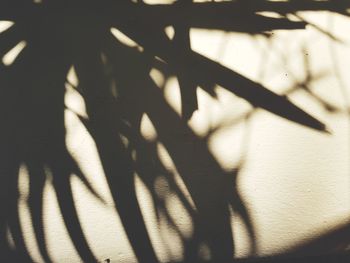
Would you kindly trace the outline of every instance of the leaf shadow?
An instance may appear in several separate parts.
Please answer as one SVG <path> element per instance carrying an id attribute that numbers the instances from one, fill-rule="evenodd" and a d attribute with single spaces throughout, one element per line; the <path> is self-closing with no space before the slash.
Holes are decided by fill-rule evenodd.
<path id="1" fill-rule="evenodd" d="M 2 129 L 0 133 L 1 146 L 1 212 L 1 257 L 14 259 L 18 262 L 32 262 L 24 237 L 24 231 L 21 225 L 18 204 L 23 201 L 18 187 L 22 166 L 27 169 L 29 185 L 27 203 L 40 253 L 45 262 L 52 262 L 46 243 L 43 216 L 44 185 L 48 182 L 53 186 L 65 227 L 76 251 L 84 262 L 98 262 L 97 258 L 89 244 L 81 225 L 70 181 L 73 176 L 79 178 L 91 193 L 103 203 L 101 198 L 90 183 L 67 148 L 64 114 L 66 108 L 64 101 L 68 70 L 74 65 L 80 84 L 75 88 L 84 96 L 88 118 L 78 116 L 95 142 L 113 200 L 134 253 L 139 262 L 160 262 L 150 237 L 135 189 L 135 173 L 139 176 L 151 195 L 157 218 L 166 218 L 168 225 L 180 236 L 184 262 L 199 262 L 204 260 L 200 254 L 201 245 L 205 244 L 210 252 L 212 262 L 231 262 L 234 258 L 235 246 L 232 234 L 231 217 L 232 210 L 240 216 L 249 234 L 251 254 L 257 253 L 255 230 L 249 211 L 240 193 L 237 183 L 240 167 L 228 172 L 221 167 L 210 151 L 207 140 L 197 136 L 186 122 L 198 107 L 196 90 L 199 86 L 211 95 L 215 94 L 213 87 L 217 84 L 252 104 L 286 119 L 319 131 L 326 131 L 326 125 L 289 101 L 285 96 L 274 93 L 262 85 L 191 50 L 189 32 L 191 27 L 240 32 L 255 35 L 278 29 L 300 29 L 305 27 L 306 22 L 289 20 L 285 14 L 303 10 L 335 10 L 332 1 L 310 1 L 304 5 L 297 1 L 270 2 L 266 1 L 253 1 L 257 4 L 248 6 L 241 1 L 217 3 L 188 3 L 179 1 L 171 5 L 156 5 L 136 4 L 128 1 L 72 2 L 43 1 L 40 5 L 29 1 L 6 1 L 1 3 L 0 20 L 14 20 L 14 25 L 0 34 L 0 52 L 1 58 L 23 39 L 27 42 L 26 46 L 11 65 L 1 65 L 0 80 L 1 97 L 0 106 Z M 178 115 L 166 102 L 161 90 L 148 74 L 153 67 L 160 69 L 164 75 L 177 75 L 180 84 L 182 104 L 182 116 Z M 182 235 L 166 206 L 164 194 L 177 196 L 189 215 L 193 226 L 193 233 L 189 236 Z M 160 143 L 164 146 L 188 192 L 189 198 L 177 183 L 174 173 L 162 163 L 156 146 Z M 157 140 L 150 142 L 145 140 L 140 132 L 141 121 L 144 114 L 148 116 L 157 133 Z M 143 47 L 143 51 L 125 45 L 117 40 L 110 32 L 110 27 L 116 27 Z M 168 185 L 167 192 L 160 194 L 156 186 L 160 178 Z M 164 28 L 169 25 L 174 26 L 175 35 L 172 40 L 165 35 Z M 256 13 L 260 11 L 269 11 L 279 13 L 281 18 L 272 18 Z M 6 231 L 10 231 L 15 247 L 9 244 Z M 117 97 L 114 93 L 113 80 L 117 85 Z M 188 19 L 180 19 L 183 12 Z M 129 142 L 126 146 L 123 137 Z"/>

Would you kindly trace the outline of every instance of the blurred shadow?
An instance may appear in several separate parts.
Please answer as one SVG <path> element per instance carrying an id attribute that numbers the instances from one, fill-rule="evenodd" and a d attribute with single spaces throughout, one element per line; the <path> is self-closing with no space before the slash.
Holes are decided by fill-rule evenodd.
<path id="1" fill-rule="evenodd" d="M 30 1 L 13 0 L 0 2 L 0 20 L 11 20 L 15 24 L 0 34 L 0 58 L 7 53 L 23 39 L 27 44 L 11 65 L 0 64 L 0 111 L 1 117 L 0 146 L 0 211 L 0 262 L 33 262 L 26 245 L 20 221 L 19 206 L 21 195 L 19 190 L 20 170 L 27 169 L 29 184 L 28 206 L 39 251 L 45 262 L 52 262 L 47 248 L 43 218 L 43 190 L 46 182 L 51 183 L 55 191 L 63 221 L 76 251 L 84 262 L 98 262 L 88 243 L 79 219 L 70 181 L 73 176 L 79 178 L 94 196 L 103 202 L 66 148 L 65 110 L 64 97 L 68 71 L 73 65 L 80 83 L 76 88 L 85 100 L 88 118 L 78 116 L 95 142 L 113 200 L 127 236 L 138 262 L 160 262 L 147 230 L 135 189 L 135 173 L 139 176 L 150 193 L 158 218 L 165 217 L 169 225 L 181 238 L 184 262 L 231 262 L 235 254 L 231 223 L 231 210 L 240 216 L 249 234 L 251 256 L 257 253 L 254 225 L 236 183 L 241 166 L 226 172 L 215 159 L 208 148 L 208 139 L 197 136 L 186 122 L 198 107 L 196 91 L 198 87 L 215 97 L 214 85 L 219 85 L 257 107 L 294 122 L 322 132 L 327 130 L 323 123 L 289 101 L 286 96 L 277 94 L 260 84 L 191 50 L 189 29 L 194 27 L 239 32 L 255 35 L 278 29 L 303 29 L 306 25 L 306 21 L 292 21 L 286 16 L 301 10 L 322 11 L 326 10 L 345 14 L 346 6 L 336 6 L 333 1 L 236 1 L 197 3 L 182 1 L 167 5 L 150 5 L 128 1 L 44 1 L 37 3 Z M 165 196 L 157 191 L 156 182 L 160 178 L 169 185 L 166 194 L 176 195 L 191 218 L 193 232 L 191 236 L 184 236 L 173 220 L 165 204 Z M 182 115 L 178 115 L 165 101 L 162 91 L 148 74 L 155 67 L 168 77 L 175 75 L 179 80 L 182 104 Z M 189 198 L 176 182 L 174 173 L 162 163 L 157 148 L 160 143 L 164 146 L 188 192 Z M 141 120 L 145 113 L 157 131 L 157 139 L 152 141 L 145 140 L 140 132 Z M 139 44 L 142 48 L 129 47 L 115 38 L 109 30 L 115 27 Z M 211 258 L 206 260 L 199 253 L 203 243 L 208 249 Z M 174 26 L 175 35 L 171 40 L 164 32 L 166 26 Z M 260 11 L 269 11 L 278 14 L 278 18 L 263 16 Z M 9 240 L 7 233 L 11 235 L 14 245 Z"/>

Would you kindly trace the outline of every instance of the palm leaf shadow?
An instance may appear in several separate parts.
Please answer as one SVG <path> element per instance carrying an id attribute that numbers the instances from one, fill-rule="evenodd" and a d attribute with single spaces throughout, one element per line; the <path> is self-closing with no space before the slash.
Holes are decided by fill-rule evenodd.
<path id="1" fill-rule="evenodd" d="M 139 109 L 138 118 L 130 118 L 140 120 L 141 114 L 145 112 L 149 117 L 155 128 L 158 134 L 158 140 L 163 143 L 173 160 L 178 171 L 185 183 L 197 208 L 195 221 L 198 221 L 198 228 L 203 228 L 198 232 L 202 232 L 205 228 L 208 235 L 204 239 L 211 243 L 210 247 L 212 250 L 214 259 L 220 260 L 232 258 L 232 237 L 226 233 L 231 233 L 229 223 L 227 197 L 226 198 L 227 191 L 221 191 L 224 186 L 220 174 L 224 175 L 224 172 L 212 157 L 207 148 L 205 142 L 200 141 L 194 134 L 169 107 L 162 97 L 161 91 L 156 86 L 148 75 L 149 69 L 144 68 L 142 61 L 142 55 L 132 50 L 129 51 L 128 62 L 122 59 L 128 52 L 125 47 L 118 46 L 113 48 L 119 54 L 111 57 L 118 57 L 119 69 L 123 66 L 124 69 L 118 70 L 118 79 L 124 84 L 125 90 L 130 99 L 129 103 L 133 105 L 139 105 L 143 108 Z M 127 66 L 130 65 L 135 72 L 139 71 L 137 76 L 143 76 L 140 81 L 133 81 L 132 78 L 122 78 L 132 69 Z M 186 144 L 176 145 L 172 139 L 170 139 L 183 134 L 191 144 Z M 205 196 L 214 189 L 206 189 L 204 189 L 210 187 L 218 187 L 219 196 L 214 196 L 211 200 L 205 200 Z M 140 97 L 132 96 L 142 82 L 145 92 L 140 93 Z M 216 230 L 218 233 L 210 233 L 208 226 L 211 225 L 219 226 Z M 226 240 L 227 247 L 217 247 L 218 240 Z M 192 252 L 189 262 L 195 259 L 196 252 Z M 209 207 L 215 207 L 220 210 L 218 212 L 210 211 Z M 217 215 L 216 219 L 210 218 L 212 213 Z M 196 160 L 190 160 L 191 156 L 196 156 Z M 140 68 L 135 69 L 135 65 L 142 65 Z M 206 168 L 205 170 L 199 169 L 199 165 Z M 138 142 L 134 145 L 143 145 Z M 130 113 L 130 108 L 125 110 Z M 215 237 L 219 232 L 220 237 Z M 143 181 L 148 179 L 142 177 Z M 141 124 L 135 123 L 138 127 Z M 133 55 L 133 59 L 129 58 Z M 182 153 L 190 153 L 185 155 Z"/>
<path id="2" fill-rule="evenodd" d="M 96 198 L 100 198 L 65 147 L 64 102 L 65 83 L 68 70 L 73 64 L 79 79 L 78 91 L 84 96 L 89 119 L 80 118 L 95 142 L 115 204 L 132 247 L 139 262 L 159 262 L 147 231 L 134 186 L 134 172 L 138 174 L 150 192 L 158 215 L 164 214 L 170 225 L 181 237 L 184 249 L 184 262 L 200 261 L 199 250 L 203 242 L 210 250 L 213 262 L 228 262 L 234 258 L 234 242 L 232 235 L 230 209 L 236 211 L 243 220 L 250 236 L 252 254 L 256 249 L 254 227 L 236 184 L 238 170 L 228 173 L 217 163 L 208 148 L 206 141 L 198 138 L 185 122 L 198 107 L 195 89 L 199 86 L 214 96 L 213 85 L 217 84 L 246 100 L 256 107 L 260 107 L 288 120 L 322 131 L 326 129 L 324 124 L 290 102 L 286 97 L 276 94 L 259 84 L 191 50 L 188 29 L 193 27 L 258 34 L 277 29 L 303 29 L 307 23 L 291 21 L 284 15 L 301 10 L 330 10 L 344 15 L 346 8 L 336 8 L 332 1 L 310 1 L 304 4 L 299 1 L 276 2 L 254 1 L 255 5 L 246 5 L 241 1 L 217 3 L 188 3 L 180 1 L 172 5 L 154 5 L 136 4 L 126 1 L 113 1 L 61 3 L 52 2 L 36 4 L 25 1 L 6 1 L 1 4 L 0 19 L 15 21 L 15 25 L 0 34 L 0 55 L 4 55 L 21 40 L 27 40 L 27 45 L 11 66 L 1 65 L 0 80 L 2 98 L 0 107 L 3 126 L 0 136 L 2 145 L 1 158 L 2 183 L 5 195 L 1 199 L 1 210 L 6 212 L 1 217 L 1 249 L 5 258 L 18 256 L 20 262 L 32 262 L 24 240 L 17 206 L 20 196 L 18 185 L 20 167 L 24 165 L 27 169 L 30 183 L 28 205 L 39 250 L 45 262 L 51 262 L 47 249 L 43 219 L 43 188 L 47 180 L 52 180 L 65 226 L 79 256 L 86 262 L 98 262 L 83 232 L 75 206 L 70 180 L 73 175 L 77 176 Z M 160 177 L 167 181 L 191 217 L 194 229 L 192 237 L 184 237 L 172 220 L 161 196 L 156 193 L 155 182 Z M 176 75 L 179 79 L 182 99 L 182 119 L 166 103 L 160 90 L 149 76 L 150 68 L 157 66 Z M 171 173 L 161 162 L 155 147 L 158 142 L 163 144 L 171 157 L 194 203 L 194 209 L 176 183 Z M 143 139 L 139 131 L 143 114 L 147 114 L 156 129 L 158 136 L 156 142 L 150 143 Z M 144 47 L 145 53 L 123 45 L 111 36 L 109 30 L 113 25 Z M 170 25 L 175 27 L 175 37 L 171 40 L 164 33 L 164 28 Z M 14 252 L 6 239 L 6 229 L 10 229 L 15 245 Z M 258 11 L 271 11 L 280 14 L 280 18 L 264 17 Z M 118 97 L 112 95 L 110 78 L 118 83 Z M 121 136 L 126 137 L 131 145 L 125 146 Z M 136 159 L 131 158 L 133 149 L 137 152 Z M 156 56 L 165 61 L 154 60 Z M 186 19 L 179 19 L 183 13 Z M 46 174 L 49 169 L 51 178 Z"/>

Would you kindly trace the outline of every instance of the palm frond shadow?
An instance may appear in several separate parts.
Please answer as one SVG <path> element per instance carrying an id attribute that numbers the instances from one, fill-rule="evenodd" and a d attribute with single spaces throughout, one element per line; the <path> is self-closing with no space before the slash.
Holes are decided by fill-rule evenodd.
<path id="1" fill-rule="evenodd" d="M 325 10 L 345 14 L 346 7 L 336 7 L 332 1 L 285 1 L 281 2 L 253 1 L 248 5 L 243 1 L 200 3 L 181 1 L 167 5 L 149 5 L 124 1 L 46 1 L 39 3 L 19 1 L 3 1 L 0 5 L 0 19 L 14 21 L 14 25 L 0 34 L 0 56 L 2 57 L 22 40 L 26 40 L 26 46 L 11 65 L 1 64 L 0 71 L 1 157 L 1 236 L 0 247 L 2 260 L 9 259 L 13 262 L 33 262 L 24 240 L 24 232 L 21 228 L 18 204 L 21 200 L 18 186 L 20 169 L 26 168 L 30 183 L 27 201 L 40 253 L 45 262 L 52 262 L 47 249 L 43 219 L 43 194 L 45 182 L 50 181 L 55 190 L 62 218 L 75 248 L 84 262 L 97 262 L 98 260 L 89 246 L 80 223 L 70 181 L 71 176 L 77 176 L 97 199 L 103 202 L 67 149 L 64 113 L 66 109 L 64 98 L 68 71 L 73 65 L 80 83 L 76 88 L 85 100 L 88 118 L 78 116 L 94 140 L 115 205 L 130 243 L 139 262 L 159 262 L 147 230 L 135 191 L 134 174 L 138 175 L 151 194 L 158 218 L 160 214 L 166 218 L 171 228 L 180 236 L 184 252 L 184 262 L 198 262 L 202 260 L 199 255 L 200 246 L 204 243 L 208 246 L 212 262 L 228 262 L 234 258 L 234 244 L 231 225 L 231 209 L 240 216 L 249 234 L 252 254 L 256 252 L 255 230 L 248 211 L 237 187 L 238 168 L 228 173 L 222 168 L 209 151 L 206 139 L 198 137 L 188 125 L 187 121 L 198 107 L 196 95 L 197 85 L 210 95 L 215 96 L 214 86 L 219 85 L 250 103 L 255 107 L 262 108 L 290 121 L 321 131 L 326 131 L 326 125 L 289 101 L 286 96 L 274 93 L 262 85 L 191 50 L 189 32 L 191 27 L 241 32 L 254 35 L 277 29 L 302 29 L 307 24 L 303 21 L 290 21 L 286 15 L 302 10 Z M 191 217 L 194 229 L 191 237 L 184 237 L 172 219 L 164 203 L 164 198 L 155 188 L 155 183 L 161 177 L 169 186 L 168 191 L 177 196 Z M 169 75 L 176 75 L 180 83 L 182 106 L 181 118 L 166 102 L 161 90 L 148 74 L 153 67 Z M 174 176 L 162 163 L 157 152 L 158 141 L 164 145 L 187 189 L 193 204 L 188 199 L 175 181 Z M 140 132 L 141 119 L 146 113 L 158 133 L 156 141 L 150 142 L 144 139 Z M 126 46 L 115 38 L 109 30 L 115 27 L 142 46 L 143 50 Z M 165 26 L 173 26 L 175 31 L 174 39 L 168 38 L 164 31 Z M 270 18 L 256 12 L 268 11 L 278 13 L 281 18 Z M 7 238 L 7 230 L 11 233 L 15 246 L 11 246 Z M 117 97 L 114 88 L 112 82 L 117 84 Z M 127 138 L 128 146 L 124 142 L 122 137 Z"/>

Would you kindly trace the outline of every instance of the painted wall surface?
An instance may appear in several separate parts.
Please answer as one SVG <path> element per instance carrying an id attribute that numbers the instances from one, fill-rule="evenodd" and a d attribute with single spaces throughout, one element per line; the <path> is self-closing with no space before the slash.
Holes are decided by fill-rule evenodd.
<path id="1" fill-rule="evenodd" d="M 161 262 L 180 262 L 185 252 L 185 241 L 194 234 L 195 228 L 191 213 L 196 213 L 197 207 L 184 183 L 182 166 L 193 173 L 204 175 L 195 182 L 199 187 L 199 196 L 208 198 L 200 204 L 204 207 L 212 229 L 218 228 L 221 221 L 216 200 L 224 189 L 232 190 L 232 206 L 228 211 L 234 239 L 235 257 L 266 256 L 288 252 L 350 221 L 350 117 L 348 112 L 350 105 L 350 20 L 344 16 L 323 12 L 319 13 L 301 12 L 299 16 L 312 23 L 305 30 L 275 31 L 271 37 L 194 29 L 190 33 L 192 49 L 226 66 L 280 94 L 286 94 L 297 105 L 327 125 L 330 133 L 316 131 L 291 122 L 260 109 L 254 109 L 250 104 L 220 87 L 215 87 L 216 99 L 198 87 L 199 108 L 188 122 L 189 129 L 178 129 L 182 124 L 170 121 L 163 129 L 168 129 L 168 144 L 164 145 L 161 136 L 147 114 L 143 115 L 140 129 L 142 135 L 152 146 L 165 170 L 153 179 L 151 188 L 139 174 L 134 174 L 137 197 L 153 247 Z M 96 199 L 77 176 L 70 179 L 80 224 L 89 245 L 99 261 L 109 259 L 113 262 L 137 262 L 117 211 L 100 161 L 95 143 L 75 113 L 86 115 L 85 103 L 79 94 L 67 84 L 65 119 L 68 149 L 79 165 L 90 183 L 103 201 Z M 48 171 L 44 189 L 44 216 L 45 236 L 49 254 L 53 262 L 82 262 L 67 233 Z M 19 210 L 24 242 L 35 262 L 45 262 L 40 254 L 27 204 L 29 193 L 30 178 L 26 166 L 21 166 L 19 182 L 20 195 Z M 149 74 L 160 87 L 168 108 L 180 115 L 181 107 L 178 80 L 174 77 L 166 78 L 158 69 L 152 69 Z M 211 260 L 210 244 L 199 244 L 198 252 L 201 258 Z M 79 82 L 73 66 L 68 73 L 68 80 L 75 85 Z M 177 148 L 183 155 L 174 160 L 171 148 Z M 253 228 L 250 233 L 244 219 L 245 210 Z M 157 207 L 152 199 L 154 194 L 163 203 Z M 117 39 L 124 40 L 117 30 L 112 31 Z M 235 203 L 240 197 L 242 204 Z M 214 176 L 216 170 L 222 173 Z M 213 157 L 209 161 L 208 152 Z M 180 168 L 174 164 L 181 162 Z M 327 36 L 326 31 L 334 37 Z M 8 237 L 11 242 L 10 231 Z"/>

